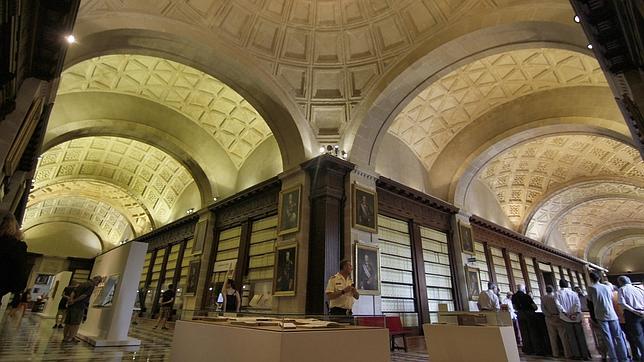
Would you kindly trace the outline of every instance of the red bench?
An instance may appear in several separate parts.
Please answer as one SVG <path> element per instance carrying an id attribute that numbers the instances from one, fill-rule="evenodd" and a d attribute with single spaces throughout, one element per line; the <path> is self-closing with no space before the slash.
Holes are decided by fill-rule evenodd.
<path id="1" fill-rule="evenodd" d="M 389 350 L 393 351 L 397 349 L 402 349 L 407 353 L 407 347 L 406 336 L 409 332 L 403 328 L 402 322 L 399 316 L 357 316 L 356 321 L 357 325 L 375 327 L 386 327 L 389 331 L 391 345 Z M 403 341 L 403 347 L 397 346 L 395 342 L 396 337 L 402 337 Z"/>

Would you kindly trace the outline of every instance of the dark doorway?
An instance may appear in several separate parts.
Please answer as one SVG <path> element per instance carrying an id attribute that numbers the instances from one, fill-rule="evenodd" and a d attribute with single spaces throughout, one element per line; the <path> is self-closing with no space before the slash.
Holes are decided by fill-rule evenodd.
<path id="1" fill-rule="evenodd" d="M 556 291 L 556 282 L 555 277 L 553 272 L 549 272 L 543 271 L 542 274 L 543 274 L 544 282 L 545 286 L 550 285 L 552 285 L 555 289 Z"/>

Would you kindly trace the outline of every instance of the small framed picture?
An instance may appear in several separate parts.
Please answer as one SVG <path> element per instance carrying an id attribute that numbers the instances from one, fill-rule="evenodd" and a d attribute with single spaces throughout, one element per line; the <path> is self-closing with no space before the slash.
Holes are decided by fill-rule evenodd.
<path id="1" fill-rule="evenodd" d="M 459 222 L 459 231 L 461 243 L 462 252 L 467 253 L 473 255 L 475 254 L 474 243 L 472 237 L 472 232 L 470 227 L 463 224 Z"/>
<path id="2" fill-rule="evenodd" d="M 189 266 L 187 283 L 185 291 L 185 295 L 192 296 L 190 295 L 195 295 L 200 272 L 201 261 L 202 260 L 199 259 L 190 261 Z"/>
<path id="3" fill-rule="evenodd" d="M 480 293 L 481 293 L 480 286 L 480 272 L 478 268 L 468 267 L 467 266 L 465 270 L 466 274 L 467 290 L 468 296 L 468 300 L 477 301 Z"/>
<path id="4" fill-rule="evenodd" d="M 360 186 L 356 184 L 353 184 L 352 189 L 352 219 L 353 227 L 364 231 L 377 233 L 377 216 L 378 212 L 377 208 L 378 204 L 377 199 L 377 193 L 374 191 Z"/>
<path id="5" fill-rule="evenodd" d="M 355 242 L 355 259 L 354 264 L 356 288 L 359 293 L 365 295 L 380 295 L 380 252 L 378 246 L 369 243 Z"/>
<path id="6" fill-rule="evenodd" d="M 35 282 L 34 284 L 40 285 L 44 285 L 48 284 L 52 275 L 44 274 L 38 274 L 35 280 Z"/>
<path id="7" fill-rule="evenodd" d="M 280 244 L 276 247 L 275 258 L 275 267 L 274 284 L 273 289 L 274 291 L 273 296 L 295 296 L 296 294 L 297 257 L 297 241 L 292 241 Z"/>
<path id="8" fill-rule="evenodd" d="M 278 235 L 282 235 L 292 233 L 299 231 L 301 203 L 301 192 L 302 186 L 298 184 L 298 186 L 283 190 L 279 193 L 278 220 Z"/>
<path id="9" fill-rule="evenodd" d="M 203 247 L 208 227 L 208 220 L 202 220 L 197 223 L 195 229 L 193 246 L 192 247 L 192 255 L 198 255 L 203 253 Z"/>

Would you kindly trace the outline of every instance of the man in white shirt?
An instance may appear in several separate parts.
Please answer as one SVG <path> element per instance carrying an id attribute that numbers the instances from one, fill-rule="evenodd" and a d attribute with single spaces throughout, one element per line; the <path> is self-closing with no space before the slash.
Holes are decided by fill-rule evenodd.
<path id="1" fill-rule="evenodd" d="M 644 357 L 644 289 L 635 286 L 631 284 L 631 280 L 626 276 L 621 276 L 618 278 L 619 290 L 619 304 L 623 306 L 624 312 L 624 317 L 627 331 L 627 335 L 639 351 L 632 350 L 633 360 L 638 360 Z"/>
<path id="2" fill-rule="evenodd" d="M 587 345 L 582 325 L 582 320 L 581 303 L 577 294 L 570 289 L 568 281 L 561 279 L 559 283 L 560 289 L 557 294 L 556 300 L 560 318 L 566 331 L 567 337 L 567 341 L 561 341 L 564 343 L 569 343 L 570 357 L 590 360 L 591 356 Z"/>
<path id="3" fill-rule="evenodd" d="M 346 316 L 352 314 L 352 309 L 355 299 L 359 299 L 359 294 L 355 288 L 352 280 L 350 276 L 353 269 L 353 267 L 350 260 L 346 259 L 341 261 L 340 266 L 340 271 L 331 277 L 328 282 L 325 292 L 329 300 L 329 315 L 342 315 Z"/>
<path id="4" fill-rule="evenodd" d="M 501 305 L 506 305 L 512 320 L 517 346 L 522 344 L 520 331 L 519 330 L 519 326 L 516 313 L 514 309 L 513 304 L 511 299 L 513 294 L 512 292 L 507 292 L 505 297 L 501 301 Z"/>
<path id="5" fill-rule="evenodd" d="M 570 359 L 572 355 L 570 351 L 569 343 L 566 343 L 568 336 L 562 322 L 559 317 L 560 312 L 557 303 L 557 296 L 554 292 L 554 287 L 551 285 L 546 285 L 546 294 L 541 299 L 541 307 L 545 317 L 549 340 L 553 357 L 558 358 L 560 357 L 560 352 L 557 340 L 557 335 L 561 339 L 564 352 L 564 356 Z"/>
<path id="6" fill-rule="evenodd" d="M 488 289 L 480 293 L 477 304 L 480 311 L 496 311 L 500 310 L 500 303 L 499 299 L 497 295 L 498 288 L 494 282 L 488 282 Z"/>

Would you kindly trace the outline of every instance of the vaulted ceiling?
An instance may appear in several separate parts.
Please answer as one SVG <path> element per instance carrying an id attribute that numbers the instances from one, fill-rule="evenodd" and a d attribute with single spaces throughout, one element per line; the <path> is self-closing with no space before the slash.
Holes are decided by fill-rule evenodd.
<path id="1" fill-rule="evenodd" d="M 397 156 L 385 177 L 410 178 L 426 192 L 456 204 L 466 213 L 474 209 L 472 199 L 484 200 L 479 216 L 500 219 L 509 227 L 539 241 L 590 259 L 612 260 L 628 247 L 640 228 L 644 168 L 597 61 L 593 57 L 567 0 L 269 0 L 151 1 L 83 0 L 76 25 L 78 44 L 70 47 L 45 143 L 47 148 L 40 162 L 28 210 L 29 225 L 40 225 L 41 220 L 65 220 L 87 226 L 103 241 L 129 238 L 175 219 L 179 208 L 203 206 L 215 196 L 226 196 L 316 155 L 321 144 L 340 144 L 360 167 L 376 167 L 383 138 L 387 140 L 387 156 Z M 113 215 L 109 224 L 102 215 Z M 607 229 L 619 234 L 604 235 Z"/>

